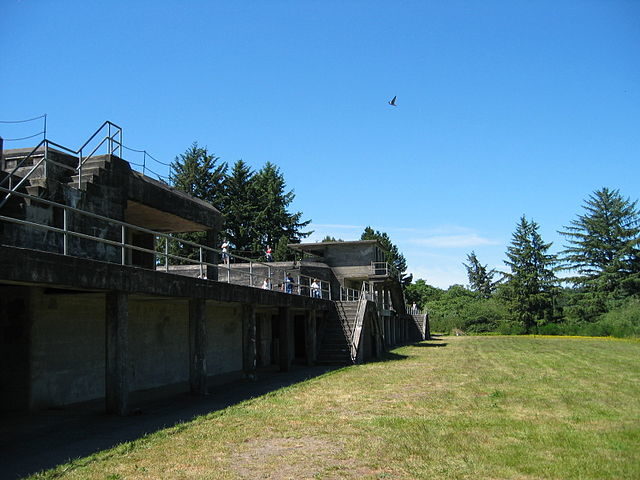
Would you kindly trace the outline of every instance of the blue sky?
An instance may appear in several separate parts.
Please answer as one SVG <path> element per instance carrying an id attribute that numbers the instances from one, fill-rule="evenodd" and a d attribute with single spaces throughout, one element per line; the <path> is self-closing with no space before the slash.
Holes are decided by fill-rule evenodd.
<path id="1" fill-rule="evenodd" d="M 561 249 L 562 239 L 556 232 L 581 213 L 583 201 L 592 192 L 607 185 L 634 200 L 640 198 L 640 1 L 631 1 L 332 1 L 112 1 L 108 2 L 3 0 L 0 6 L 0 120 L 18 120 L 48 113 L 48 138 L 76 149 L 107 118 L 123 127 L 125 144 L 169 163 L 195 140 L 229 163 L 242 159 L 257 170 L 268 160 L 278 165 L 296 195 L 293 208 L 312 221 L 313 241 L 327 234 L 347 240 L 357 239 L 366 225 L 387 232 L 408 260 L 409 272 L 439 287 L 468 282 L 462 262 L 473 249 L 481 262 L 500 269 L 517 220 L 524 214 L 538 223 L 544 240 L 554 242 L 553 251 Z M 0 136 L 14 139 L 40 131 L 39 122 L 14 125 L 0 124 Z M 5 143 L 5 148 L 23 146 L 33 141 Z M 166 168 L 158 164 L 151 169 L 166 175 Z M 397 108 L 386 103 L 397 94 Z M 133 153 L 124 158 L 140 162 Z"/>

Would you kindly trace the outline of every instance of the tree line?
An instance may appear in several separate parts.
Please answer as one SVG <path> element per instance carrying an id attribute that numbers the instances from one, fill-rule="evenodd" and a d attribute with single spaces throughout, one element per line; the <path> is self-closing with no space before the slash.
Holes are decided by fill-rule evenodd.
<path id="1" fill-rule="evenodd" d="M 505 254 L 505 271 L 498 271 L 482 264 L 473 251 L 468 255 L 464 264 L 468 277 L 468 286 L 455 285 L 446 290 L 434 288 L 421 279 L 407 288 L 407 299 L 418 303 L 430 311 L 432 329 L 448 332 L 457 329 L 471 333 L 574 334 L 626 336 L 640 336 L 640 213 L 636 207 L 637 202 L 624 197 L 618 190 L 603 188 L 592 193 L 583 203 L 583 211 L 559 232 L 565 239 L 565 244 L 558 254 L 550 253 L 552 243 L 545 242 L 539 232 L 539 224 L 523 215 L 518 221 Z"/>
<path id="2" fill-rule="evenodd" d="M 224 214 L 224 226 L 220 243 L 226 239 L 230 244 L 232 253 L 252 259 L 265 260 L 267 245 L 272 248 L 274 261 L 288 260 L 292 255 L 287 247 L 288 243 L 298 243 L 313 232 L 305 230 L 311 220 L 302 220 L 302 212 L 291 212 L 289 208 L 295 197 L 293 190 L 288 190 L 283 174 L 277 166 L 268 161 L 258 172 L 253 170 L 241 159 L 230 165 L 194 142 L 185 152 L 177 156 L 171 164 L 169 182 L 171 186 L 209 203 Z M 178 240 L 170 243 L 170 253 L 196 259 L 199 253 L 178 241 L 182 239 L 206 245 L 205 232 L 196 232 L 172 235 Z M 220 248 L 219 244 L 210 246 Z M 165 248 L 160 244 L 159 249 Z"/>

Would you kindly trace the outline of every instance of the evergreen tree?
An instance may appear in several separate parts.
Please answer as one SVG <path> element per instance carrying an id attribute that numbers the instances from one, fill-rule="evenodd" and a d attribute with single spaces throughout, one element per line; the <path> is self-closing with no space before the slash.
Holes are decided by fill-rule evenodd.
<path id="1" fill-rule="evenodd" d="M 286 235 L 281 236 L 276 245 L 274 252 L 274 261 L 283 261 L 294 260 L 295 256 L 294 252 L 288 247 L 289 239 Z"/>
<path id="2" fill-rule="evenodd" d="M 576 285 L 584 288 L 587 292 L 604 294 L 604 296 L 622 296 L 640 292 L 640 215 L 636 207 L 637 201 L 631 202 L 629 198 L 623 198 L 617 190 L 610 190 L 606 187 L 592 193 L 583 205 L 585 213 L 579 216 L 563 231 L 559 232 L 567 238 L 568 244 L 562 252 L 563 268 L 575 271 L 579 274 L 571 279 Z"/>
<path id="3" fill-rule="evenodd" d="M 469 288 L 482 298 L 490 298 L 495 288 L 495 282 L 493 282 L 493 278 L 496 272 L 494 269 L 488 270 L 486 265 L 483 266 L 478 260 L 474 251 L 467 255 L 467 260 L 469 263 L 463 263 L 467 271 L 469 282 Z"/>
<path id="4" fill-rule="evenodd" d="M 506 291 L 512 311 L 527 333 L 531 332 L 536 325 L 543 324 L 553 317 L 553 297 L 555 290 L 556 280 L 554 269 L 557 260 L 554 255 L 548 254 L 551 243 L 544 243 L 538 231 L 538 226 L 534 221 L 528 222 L 524 214 L 517 225 L 506 254 L 508 258 L 504 263 L 510 268 L 511 272 L 504 275 L 507 279 Z"/>
<path id="5" fill-rule="evenodd" d="M 407 268 L 406 258 L 400 253 L 396 245 L 392 243 L 387 233 L 373 230 L 370 226 L 367 226 L 361 235 L 360 240 L 378 240 L 385 252 L 385 261 L 399 273 L 402 284 L 407 285 L 411 283 L 413 277 L 403 275 Z"/>
<path id="6" fill-rule="evenodd" d="M 225 233 L 232 246 L 232 252 L 242 256 L 250 255 L 259 235 L 256 225 L 256 219 L 258 215 L 257 194 L 255 187 L 254 174 L 248 165 L 242 160 L 238 160 L 233 166 L 231 172 L 226 178 L 224 183 L 226 196 L 223 202 L 223 212 L 225 216 Z"/>
<path id="7" fill-rule="evenodd" d="M 193 196 L 208 202 L 220 210 L 225 197 L 224 186 L 224 181 L 228 167 L 226 163 L 217 164 L 219 157 L 209 154 L 206 147 L 199 147 L 196 141 L 186 151 L 175 158 L 171 165 L 169 179 L 172 186 Z"/>
<path id="8" fill-rule="evenodd" d="M 224 181 L 228 166 L 225 162 L 218 164 L 219 157 L 208 153 L 207 147 L 199 147 L 195 141 L 184 153 L 176 156 L 171 165 L 169 180 L 173 187 L 205 201 L 220 209 L 225 199 Z M 206 232 L 194 232 L 190 233 L 180 233 L 171 235 L 176 239 L 169 241 L 169 254 L 195 259 L 199 258 L 199 252 L 197 248 L 184 244 L 181 240 L 185 240 L 204 245 L 206 241 Z M 163 238 L 156 247 L 159 252 L 165 252 L 165 243 Z M 169 260 L 170 264 L 180 263 L 175 260 Z M 215 248 L 215 245 L 208 245 Z"/>
<path id="9" fill-rule="evenodd" d="M 254 251 L 259 252 L 267 245 L 273 245 L 283 237 L 287 237 L 289 243 L 299 243 L 301 239 L 308 236 L 313 232 L 304 232 L 301 230 L 309 224 L 311 220 L 301 221 L 302 212 L 289 213 L 288 208 L 295 197 L 293 191 L 286 191 L 286 184 L 283 176 L 278 167 L 268 161 L 261 170 L 253 177 L 256 205 Z"/>
<path id="10" fill-rule="evenodd" d="M 342 242 L 345 240 L 338 238 L 337 240 L 336 238 L 332 236 L 326 235 L 321 241 L 322 243 L 331 242 Z"/>

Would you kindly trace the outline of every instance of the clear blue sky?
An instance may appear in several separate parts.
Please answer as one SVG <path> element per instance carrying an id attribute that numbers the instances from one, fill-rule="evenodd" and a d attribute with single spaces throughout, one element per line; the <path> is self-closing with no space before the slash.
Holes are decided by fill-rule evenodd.
<path id="1" fill-rule="evenodd" d="M 195 140 L 230 164 L 241 158 L 257 170 L 268 160 L 278 165 L 296 196 L 293 207 L 312 220 L 315 241 L 327 234 L 348 240 L 357 239 L 366 225 L 387 232 L 405 255 L 413 275 L 439 287 L 467 281 L 462 261 L 474 249 L 481 262 L 500 269 L 517 220 L 523 214 L 539 223 L 544 240 L 554 242 L 553 251 L 561 249 L 562 239 L 556 232 L 581 212 L 584 198 L 604 185 L 636 200 L 640 195 L 640 1 L 376 1 L 372 0 L 254 1 L 88 1 L 3 0 L 0 4 L 0 120 L 16 120 L 48 113 L 48 138 L 76 149 L 107 118 L 123 127 L 125 145 L 149 151 L 155 158 L 169 163 Z M 14 139 L 40 130 L 37 123 L 0 126 L 0 136 Z M 396 94 L 398 107 L 386 104 Z"/>

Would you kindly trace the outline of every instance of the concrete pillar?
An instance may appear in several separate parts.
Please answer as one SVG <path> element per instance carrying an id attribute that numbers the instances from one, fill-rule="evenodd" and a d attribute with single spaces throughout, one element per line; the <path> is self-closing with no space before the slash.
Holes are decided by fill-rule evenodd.
<path id="1" fill-rule="evenodd" d="M 289 371 L 291 362 L 290 359 L 290 325 L 291 327 L 290 311 L 290 307 L 281 307 L 278 309 L 279 333 L 279 361 L 280 371 L 284 372 Z"/>
<path id="2" fill-rule="evenodd" d="M 206 246 L 213 248 L 219 248 L 218 242 L 218 236 L 216 230 L 208 230 L 206 233 Z M 208 263 L 215 265 L 219 264 L 219 254 L 215 252 L 206 251 L 205 260 Z M 218 270 L 217 266 L 207 266 L 206 269 L 206 273 L 207 279 L 212 280 L 218 280 Z"/>
<path id="3" fill-rule="evenodd" d="M 106 313 L 105 317 L 106 331 L 106 361 L 105 384 L 106 409 L 107 413 L 114 413 L 118 415 L 126 415 L 128 411 L 129 390 L 128 367 L 128 295 L 122 292 L 109 292 L 106 296 Z"/>
<path id="4" fill-rule="evenodd" d="M 313 365 L 317 359 L 316 338 L 316 310 L 310 310 L 305 312 L 305 339 L 306 355 L 307 365 Z"/>
<path id="5" fill-rule="evenodd" d="M 255 379 L 256 371 L 257 354 L 256 345 L 256 320 L 255 305 L 251 304 L 242 304 L 243 348 L 243 371 L 246 377 L 251 379 Z"/>
<path id="6" fill-rule="evenodd" d="M 203 395 L 207 395 L 207 376 L 206 357 L 207 345 L 206 322 L 206 301 L 203 299 L 193 298 L 189 300 L 189 363 L 190 389 L 192 394 Z"/>

